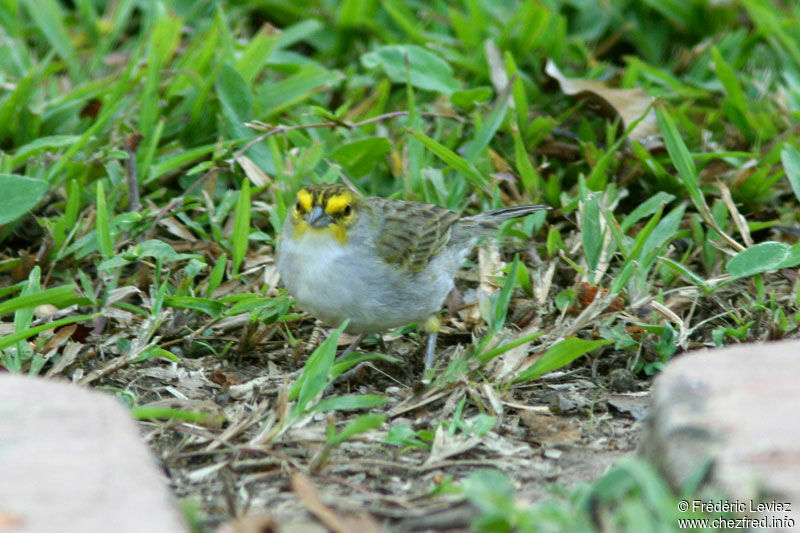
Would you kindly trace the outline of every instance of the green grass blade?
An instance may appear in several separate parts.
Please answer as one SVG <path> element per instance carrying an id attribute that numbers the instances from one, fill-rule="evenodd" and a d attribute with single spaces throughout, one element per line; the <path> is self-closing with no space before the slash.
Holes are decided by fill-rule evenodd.
<path id="1" fill-rule="evenodd" d="M 52 47 L 65 63 L 73 79 L 82 80 L 82 73 L 80 65 L 77 59 L 77 55 L 64 22 L 67 18 L 66 14 L 60 4 L 54 0 L 23 0 L 22 4 L 29 15 L 45 36 Z"/>
<path id="2" fill-rule="evenodd" d="M 798 202 L 800 202 L 800 151 L 787 143 L 781 154 L 781 160 L 788 180 Z"/>
<path id="3" fill-rule="evenodd" d="M 242 187 L 237 200 L 232 239 L 231 245 L 233 274 L 237 274 L 246 254 L 248 247 L 248 239 L 250 231 L 250 211 L 251 207 L 250 188 L 250 182 L 246 179 L 242 181 Z"/>
<path id="4" fill-rule="evenodd" d="M 430 150 L 446 164 L 464 176 L 471 184 L 484 190 L 488 188 L 488 183 L 485 177 L 469 162 L 442 144 L 420 132 L 410 128 L 407 131 L 416 139 L 420 141 L 424 146 Z"/>
<path id="5" fill-rule="evenodd" d="M 692 157 L 678 131 L 673 119 L 663 105 L 656 105 L 656 113 L 667 150 L 678 172 L 679 176 L 698 210 L 707 205 L 698 184 L 697 171 Z"/>
<path id="6" fill-rule="evenodd" d="M 579 357 L 600 347 L 608 345 L 613 341 L 603 339 L 590 341 L 572 337 L 564 340 L 554 345 L 550 348 L 530 367 L 521 373 L 514 381 L 519 382 L 531 380 L 536 378 L 545 373 L 565 366 Z"/>
<path id="7" fill-rule="evenodd" d="M 104 259 L 109 259 L 113 254 L 113 245 L 110 228 L 110 222 L 104 190 L 103 181 L 98 179 L 96 187 L 96 230 L 98 246 L 100 253 Z"/>
<path id="8" fill-rule="evenodd" d="M 61 327 L 70 324 L 94 319 L 101 315 L 98 313 L 88 315 L 79 315 L 58 320 L 41 325 L 26 329 L 22 331 L 0 337 L 0 350 L 4 349 L 28 338 L 33 337 L 44 331 Z"/>
<path id="9" fill-rule="evenodd" d="M 18 296 L 0 303 L 0 316 L 4 315 L 22 308 L 33 308 L 40 305 L 49 304 L 58 307 L 63 307 L 76 303 L 77 297 L 74 285 L 63 285 Z"/>
<path id="10" fill-rule="evenodd" d="M 486 147 L 494 136 L 505 118 L 509 105 L 513 84 L 516 78 L 509 83 L 498 96 L 492 109 L 481 125 L 470 145 L 465 156 L 466 161 L 473 164 L 477 161 L 478 157 Z"/>

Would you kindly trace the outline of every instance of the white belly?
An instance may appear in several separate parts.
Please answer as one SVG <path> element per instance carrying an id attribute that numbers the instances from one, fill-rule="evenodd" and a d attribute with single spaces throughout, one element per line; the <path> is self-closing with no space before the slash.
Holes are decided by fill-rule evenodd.
<path id="1" fill-rule="evenodd" d="M 296 241 L 284 238 L 278 257 L 278 266 L 287 289 L 301 307 L 330 326 L 338 326 L 346 319 L 350 319 L 348 332 L 377 332 L 415 322 L 421 322 L 440 309 L 453 284 L 449 274 L 431 275 L 428 271 L 414 275 L 399 271 L 376 257 L 374 251 L 358 250 L 350 243 L 343 245 L 325 233 L 307 231 Z M 357 258 L 373 257 L 367 260 Z"/>

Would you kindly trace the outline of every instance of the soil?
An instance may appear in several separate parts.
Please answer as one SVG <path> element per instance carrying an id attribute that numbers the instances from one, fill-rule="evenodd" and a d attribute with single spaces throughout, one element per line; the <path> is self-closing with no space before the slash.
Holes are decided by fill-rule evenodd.
<path id="1" fill-rule="evenodd" d="M 221 524 L 230 531 L 326 531 L 320 521 L 335 531 L 337 520 L 352 531 L 465 531 L 477 510 L 447 489 L 480 468 L 499 469 L 511 479 L 518 504 L 532 504 L 553 496 L 553 487 L 570 489 L 598 478 L 620 457 L 635 452 L 648 399 L 648 383 L 636 381 L 621 368 L 598 376 L 598 360 L 579 359 L 565 370 L 552 372 L 530 382 L 499 391 L 485 382 L 459 380 L 443 386 L 420 386 L 422 343 L 396 334 L 387 341 L 384 352 L 408 359 L 411 364 L 376 363 L 348 381 L 330 386 L 323 396 L 378 394 L 388 398 L 388 403 L 368 410 L 317 413 L 302 419 L 283 432 L 277 431 L 289 407 L 285 393 L 302 370 L 305 357 L 271 340 L 238 361 L 217 356 L 184 357 L 180 364 L 155 362 L 121 368 L 101 384 L 134 391 L 140 405 L 219 415 L 200 423 L 188 421 L 141 421 L 146 440 L 161 460 L 175 495 L 198 509 L 203 530 L 215 530 Z M 353 436 L 331 450 L 327 460 L 321 455 L 330 423 L 340 431 L 351 419 L 368 412 L 386 415 L 386 423 Z M 404 446 L 386 443 L 390 427 L 404 424 L 418 437 L 434 435 L 433 442 Z M 454 345 L 443 349 L 445 359 L 459 356 L 461 349 Z M 494 426 L 482 435 L 479 426 L 494 417 Z"/>

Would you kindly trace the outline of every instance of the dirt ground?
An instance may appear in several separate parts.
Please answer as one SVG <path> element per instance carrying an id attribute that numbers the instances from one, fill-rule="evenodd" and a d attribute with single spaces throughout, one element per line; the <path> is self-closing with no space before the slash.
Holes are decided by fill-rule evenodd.
<path id="1" fill-rule="evenodd" d="M 198 358 L 184 357 L 180 365 L 161 362 L 122 368 L 102 384 L 134 391 L 141 405 L 219 414 L 226 422 L 140 422 L 145 439 L 160 458 L 176 497 L 191 501 L 200 513 L 205 531 L 227 522 L 232 531 L 245 531 L 243 524 L 254 520 L 258 531 L 300 531 L 326 531 L 313 517 L 330 512 L 333 519 L 349 520 L 353 531 L 377 531 L 378 522 L 394 531 L 427 531 L 466 530 L 476 510 L 445 489 L 479 468 L 499 469 L 511 478 L 519 503 L 536 503 L 551 494 L 554 486 L 568 489 L 597 478 L 618 458 L 635 451 L 648 399 L 648 382 L 638 382 L 624 369 L 611 370 L 611 351 L 577 361 L 565 371 L 554 371 L 533 382 L 501 392 L 484 383 L 464 381 L 450 384 L 446 389 L 419 387 L 421 348 L 412 338 L 395 336 L 386 345 L 387 353 L 410 358 L 408 366 L 380 362 L 348 381 L 328 388 L 325 397 L 348 393 L 384 395 L 390 401 L 368 411 L 388 416 L 379 428 L 359 433 L 332 450 L 326 461 L 320 456 L 329 422 L 340 429 L 352 412 L 316 413 L 275 437 L 276 422 L 287 409 L 286 390 L 302 369 L 303 359 L 279 341 L 270 341 L 238 360 L 208 356 Z M 400 424 L 436 435 L 432 446 L 399 446 L 386 443 L 389 427 Z M 482 414 L 496 417 L 493 429 L 482 435 L 464 430 Z M 445 338 L 441 342 L 445 359 L 460 351 Z M 445 429 L 455 417 L 463 422 L 458 431 Z"/>

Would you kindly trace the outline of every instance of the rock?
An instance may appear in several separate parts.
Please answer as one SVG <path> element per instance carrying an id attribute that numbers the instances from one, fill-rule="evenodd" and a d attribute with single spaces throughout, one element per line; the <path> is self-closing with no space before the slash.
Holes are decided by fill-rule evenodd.
<path id="1" fill-rule="evenodd" d="M 657 467 L 677 490 L 710 463 L 706 481 L 724 492 L 746 514 L 760 502 L 777 502 L 763 514 L 779 518 L 787 517 L 800 525 L 800 392 L 800 341 L 746 344 L 685 354 L 670 362 L 653 384 L 651 412 L 640 446 L 641 453 Z M 767 529 L 782 529 L 787 525 L 774 521 Z"/>
<path id="2" fill-rule="evenodd" d="M 153 458 L 139 436 L 136 425 L 124 407 L 112 396 L 65 383 L 16 375 L 0 374 L 0 516 L 6 518 L 2 533 L 33 532 L 146 532 L 157 533 L 186 532 L 186 527 L 173 503 L 166 484 Z"/>
<path id="3" fill-rule="evenodd" d="M 628 392 L 636 389 L 636 381 L 632 372 L 626 368 L 619 368 L 611 371 L 609 378 L 609 388 L 615 392 Z"/>

